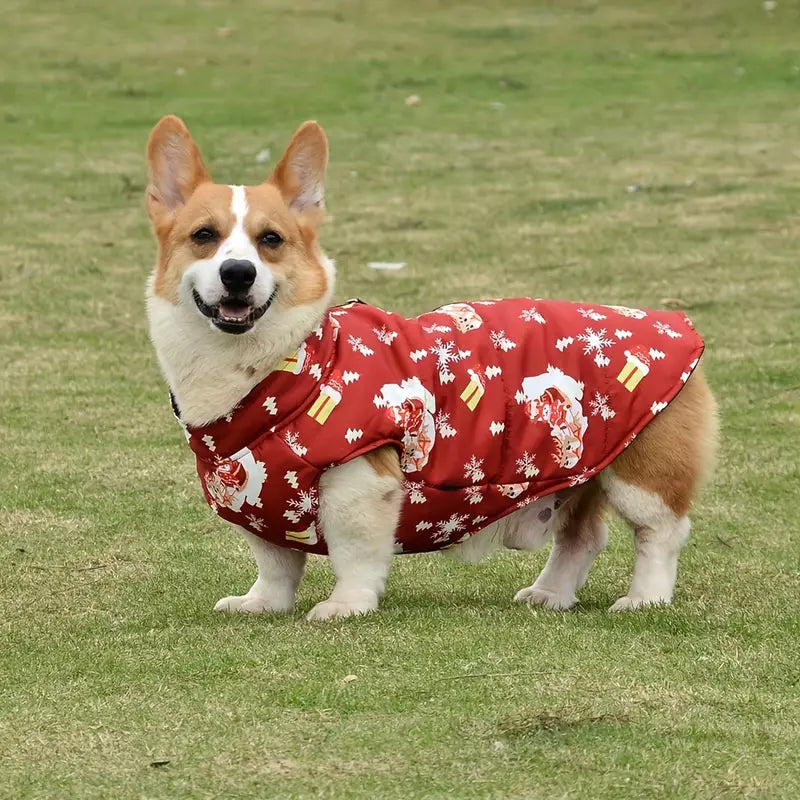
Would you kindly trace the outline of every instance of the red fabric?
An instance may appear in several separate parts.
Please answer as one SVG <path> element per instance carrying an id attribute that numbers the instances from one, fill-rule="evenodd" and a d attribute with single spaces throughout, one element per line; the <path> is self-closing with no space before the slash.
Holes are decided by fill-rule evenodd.
<path id="1" fill-rule="evenodd" d="M 680 313 L 525 299 L 453 304 L 410 319 L 355 301 L 330 310 L 317 330 L 227 416 L 207 426 L 186 430 L 207 500 L 217 514 L 276 544 L 319 553 L 327 552 L 318 512 L 318 483 L 322 471 L 387 443 L 397 447 L 406 476 L 406 497 L 396 538 L 398 552 L 421 552 L 444 548 L 540 497 L 584 481 L 611 462 L 642 428 L 679 392 L 699 360 L 704 345 L 688 319 Z"/>

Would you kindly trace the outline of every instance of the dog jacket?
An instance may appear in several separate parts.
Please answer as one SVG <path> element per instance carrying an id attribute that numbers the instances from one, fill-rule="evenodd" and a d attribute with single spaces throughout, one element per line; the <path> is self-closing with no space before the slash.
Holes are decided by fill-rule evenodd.
<path id="1" fill-rule="evenodd" d="M 700 359 L 704 344 L 683 313 L 526 299 L 451 304 L 411 319 L 355 301 L 330 309 L 317 329 L 226 416 L 206 426 L 185 429 L 208 503 L 218 515 L 277 545 L 318 553 L 327 552 L 319 511 L 319 480 L 324 471 L 387 444 L 396 448 L 405 478 L 405 499 L 396 536 L 396 552 L 432 552 L 463 540 L 491 523 L 546 496 L 585 481 L 608 465 L 680 391 Z"/>

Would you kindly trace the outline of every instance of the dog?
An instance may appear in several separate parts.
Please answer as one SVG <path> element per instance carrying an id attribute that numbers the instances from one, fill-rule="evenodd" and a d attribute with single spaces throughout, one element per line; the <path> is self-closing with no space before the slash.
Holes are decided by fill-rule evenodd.
<path id="1" fill-rule="evenodd" d="M 690 534 L 689 507 L 712 462 L 716 438 L 716 405 L 698 364 L 703 345 L 688 319 L 678 313 L 528 299 L 458 302 L 410 320 L 356 301 L 331 308 L 335 268 L 319 246 L 329 145 L 321 126 L 311 121 L 299 127 L 267 182 L 248 187 L 214 184 L 185 123 L 168 115 L 153 128 L 148 144 L 149 183 L 145 199 L 158 247 L 156 264 L 146 291 L 150 335 L 178 417 L 194 452 L 206 499 L 219 515 L 236 526 L 255 556 L 259 574 L 247 594 L 222 598 L 215 609 L 228 612 L 291 612 L 308 551 L 328 554 L 336 580 L 332 594 L 306 614 L 313 621 L 376 611 L 394 553 L 440 550 L 473 561 L 498 548 L 536 549 L 552 536 L 553 546 L 541 575 L 514 600 L 553 609 L 570 609 L 608 535 L 604 514 L 610 506 L 633 527 L 636 554 L 631 587 L 609 610 L 620 611 L 672 602 L 679 552 Z"/>

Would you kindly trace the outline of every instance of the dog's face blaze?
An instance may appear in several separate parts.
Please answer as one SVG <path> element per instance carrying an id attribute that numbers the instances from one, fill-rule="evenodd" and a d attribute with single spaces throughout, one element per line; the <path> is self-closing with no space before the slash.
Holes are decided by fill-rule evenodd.
<path id="1" fill-rule="evenodd" d="M 263 318 L 318 301 L 328 290 L 328 277 L 316 239 L 323 215 L 324 178 L 327 161 L 327 144 L 323 130 L 311 121 L 298 129 L 269 181 L 257 186 L 227 186 L 213 183 L 186 126 L 175 116 L 164 117 L 152 131 L 148 146 L 150 178 L 147 194 L 148 211 L 159 243 L 158 257 L 151 292 L 174 305 L 191 308 L 201 323 L 228 334 L 248 333 Z"/>

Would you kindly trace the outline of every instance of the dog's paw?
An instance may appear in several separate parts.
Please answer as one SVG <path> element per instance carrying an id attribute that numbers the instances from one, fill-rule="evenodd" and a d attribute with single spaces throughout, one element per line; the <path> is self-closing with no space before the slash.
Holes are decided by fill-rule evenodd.
<path id="1" fill-rule="evenodd" d="M 306 619 L 310 621 L 319 621 L 338 618 L 342 618 L 371 613 L 377 609 L 377 599 L 373 601 L 359 601 L 355 602 L 337 601 L 329 599 L 315 605 L 306 615 Z"/>
<path id="2" fill-rule="evenodd" d="M 662 598 L 658 598 L 648 599 L 640 597 L 623 596 L 616 601 L 608 610 L 615 613 L 635 610 L 644 607 L 652 607 L 665 606 L 670 604 L 669 600 Z"/>
<path id="3" fill-rule="evenodd" d="M 220 599 L 214 606 L 215 611 L 226 613 L 247 613 L 251 614 L 270 613 L 288 613 L 292 611 L 292 606 L 266 597 L 255 595 L 244 595 L 240 596 L 230 596 Z"/>
<path id="4" fill-rule="evenodd" d="M 577 603 L 577 599 L 574 595 L 568 596 L 562 596 L 548 590 L 533 586 L 529 586 L 522 589 L 515 595 L 514 600 L 515 602 L 541 606 L 554 610 L 568 610 Z"/>

